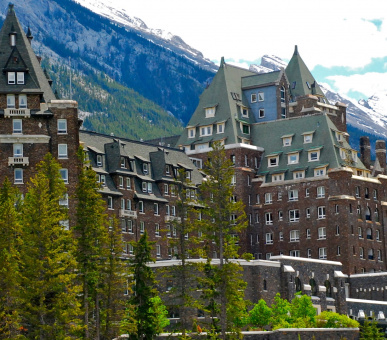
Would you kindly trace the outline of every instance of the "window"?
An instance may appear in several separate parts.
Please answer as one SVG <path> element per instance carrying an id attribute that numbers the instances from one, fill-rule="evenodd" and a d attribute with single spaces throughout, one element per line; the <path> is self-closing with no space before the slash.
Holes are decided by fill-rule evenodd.
<path id="1" fill-rule="evenodd" d="M 281 86 L 280 90 L 280 94 L 281 102 L 284 103 L 285 101 L 285 87 L 283 86 Z"/>
<path id="2" fill-rule="evenodd" d="M 365 190 L 365 198 L 368 199 L 369 199 L 369 188 L 366 187 Z"/>
<path id="3" fill-rule="evenodd" d="M 126 200 L 127 206 L 126 204 L 126 209 L 130 211 L 132 210 L 132 203 L 130 199 L 128 199 Z"/>
<path id="4" fill-rule="evenodd" d="M 23 94 L 21 94 L 18 96 L 19 102 L 19 107 L 20 109 L 27 108 L 27 96 Z"/>
<path id="5" fill-rule="evenodd" d="M 281 174 L 273 174 L 272 177 L 272 181 L 275 182 L 283 181 L 284 179 L 284 173 L 279 173 Z"/>
<path id="6" fill-rule="evenodd" d="M 102 167 L 103 163 L 102 155 L 97 155 L 96 158 L 96 162 L 98 167 Z"/>
<path id="7" fill-rule="evenodd" d="M 340 228 L 338 224 L 336 227 L 336 235 L 340 235 Z"/>
<path id="8" fill-rule="evenodd" d="M 7 73 L 8 77 L 8 84 L 15 84 L 16 79 L 14 78 L 16 77 L 15 72 L 9 72 Z"/>
<path id="9" fill-rule="evenodd" d="M 298 222 L 299 220 L 299 210 L 297 209 L 293 209 L 295 210 L 289 210 L 289 222 Z"/>
<path id="10" fill-rule="evenodd" d="M 14 171 L 14 184 L 23 184 L 23 169 L 19 168 L 15 168 Z"/>
<path id="11" fill-rule="evenodd" d="M 326 173 L 326 168 L 316 168 L 314 171 L 314 175 L 315 177 L 324 176 Z"/>
<path id="12" fill-rule="evenodd" d="M 297 171 L 293 172 L 293 179 L 299 179 L 304 178 L 304 176 L 305 172 L 303 171 Z"/>
<path id="13" fill-rule="evenodd" d="M 208 125 L 210 126 L 201 126 L 200 129 L 200 136 L 208 136 L 212 135 L 212 125 Z"/>
<path id="14" fill-rule="evenodd" d="M 294 190 L 290 190 L 289 189 L 288 194 L 289 201 L 297 201 L 298 199 L 298 190 L 296 189 L 292 189 Z"/>
<path id="15" fill-rule="evenodd" d="M 312 257 L 312 250 L 311 249 L 307 249 L 307 257 L 310 258 Z"/>
<path id="16" fill-rule="evenodd" d="M 259 109 L 258 117 L 260 118 L 264 118 L 265 116 L 265 111 L 262 107 L 261 109 Z"/>
<path id="17" fill-rule="evenodd" d="M 304 137 L 304 141 L 305 145 L 307 143 L 311 143 L 312 141 L 313 135 L 311 134 L 305 134 Z"/>
<path id="18" fill-rule="evenodd" d="M 130 178 L 126 178 L 126 188 L 129 189 L 131 188 L 131 179 Z"/>
<path id="19" fill-rule="evenodd" d="M 251 103 L 253 103 L 257 102 L 257 94 L 253 93 L 252 95 L 251 93 Z"/>
<path id="20" fill-rule="evenodd" d="M 283 139 L 283 146 L 291 146 L 292 141 L 292 137 L 285 137 L 281 138 Z"/>
<path id="21" fill-rule="evenodd" d="M 327 259 L 327 248 L 325 247 L 321 248 L 319 248 L 319 259 Z"/>
<path id="22" fill-rule="evenodd" d="M 326 217 L 326 213 L 325 206 L 321 206 L 319 207 L 318 208 L 318 219 L 325 219 Z"/>
<path id="23" fill-rule="evenodd" d="M 273 216 L 272 212 L 267 212 L 266 211 L 265 216 L 266 225 L 272 225 L 273 223 Z"/>
<path id="24" fill-rule="evenodd" d="M 368 259 L 370 260 L 374 260 L 374 251 L 372 248 L 368 250 Z"/>
<path id="25" fill-rule="evenodd" d="M 155 234 L 156 236 L 160 236 L 160 226 L 157 222 L 155 225 Z"/>
<path id="26" fill-rule="evenodd" d="M 272 193 L 265 193 L 265 204 L 271 204 L 272 202 Z"/>
<path id="27" fill-rule="evenodd" d="M 147 192 L 147 182 L 142 182 L 142 190 L 143 192 Z"/>
<path id="28" fill-rule="evenodd" d="M 113 209 L 113 198 L 110 196 L 108 196 L 108 209 Z"/>
<path id="29" fill-rule="evenodd" d="M 188 138 L 194 138 L 195 136 L 195 128 L 189 128 L 188 131 Z"/>
<path id="30" fill-rule="evenodd" d="M 147 184 L 148 189 L 148 193 L 152 193 L 152 184 L 153 183 L 149 182 Z"/>
<path id="31" fill-rule="evenodd" d="M 377 259 L 378 261 L 382 261 L 382 254 L 381 250 L 377 250 Z"/>
<path id="32" fill-rule="evenodd" d="M 320 152 L 319 150 L 315 150 L 313 151 L 309 151 L 308 154 L 308 160 L 311 161 L 318 161 L 319 159 Z"/>
<path id="33" fill-rule="evenodd" d="M 326 227 L 320 227 L 322 228 L 318 228 L 318 239 L 326 239 Z"/>
<path id="34" fill-rule="evenodd" d="M 319 186 L 321 187 L 317 187 L 317 198 L 321 198 L 325 197 L 325 187 L 323 186 Z"/>
<path id="35" fill-rule="evenodd" d="M 58 144 L 58 158 L 68 158 L 68 155 L 67 144 Z"/>
<path id="36" fill-rule="evenodd" d="M 278 211 L 278 219 L 279 221 L 283 221 L 283 212 L 282 211 Z"/>
<path id="37" fill-rule="evenodd" d="M 251 133 L 250 132 L 250 128 L 249 125 L 243 124 L 242 125 L 242 133 L 247 134 Z"/>
<path id="38" fill-rule="evenodd" d="M 60 174 L 65 184 L 68 184 L 69 180 L 68 182 L 68 169 L 60 169 Z"/>
<path id="39" fill-rule="evenodd" d="M 371 221 L 372 220 L 371 215 L 371 211 L 369 207 L 367 205 L 366 209 L 366 213 L 365 216 L 367 221 Z"/>
<path id="40" fill-rule="evenodd" d="M 379 199 L 377 198 L 378 194 L 377 196 L 377 191 L 375 188 L 373 191 L 373 199 L 375 200 Z"/>
<path id="41" fill-rule="evenodd" d="M 258 92 L 258 101 L 264 101 L 264 93 L 262 92 Z"/>
<path id="42" fill-rule="evenodd" d="M 120 164 L 121 168 L 126 168 L 126 164 L 125 157 L 121 157 L 120 160 Z"/>
<path id="43" fill-rule="evenodd" d="M 145 222 L 144 221 L 140 221 L 140 232 L 142 235 L 145 231 Z"/>
<path id="44" fill-rule="evenodd" d="M 379 241 L 380 241 L 380 231 L 378 230 L 376 230 L 376 240 Z"/>
<path id="45" fill-rule="evenodd" d="M 361 187 L 357 186 L 355 188 L 355 194 L 357 198 L 360 197 L 360 188 Z"/>
<path id="46" fill-rule="evenodd" d="M 144 213 L 144 205 L 143 201 L 139 201 L 138 204 L 138 209 L 140 213 Z"/>
<path id="47" fill-rule="evenodd" d="M 338 214 L 339 212 L 339 205 L 336 204 L 335 207 L 335 214 Z"/>
<path id="48" fill-rule="evenodd" d="M 24 77 L 25 79 L 24 75 L 25 76 L 24 72 L 17 72 L 17 84 L 24 84 Z"/>
<path id="49" fill-rule="evenodd" d="M 276 157 L 268 157 L 268 167 L 271 167 L 278 166 L 279 160 L 279 156 L 274 156 Z"/>
<path id="50" fill-rule="evenodd" d="M 310 218 L 310 208 L 306 208 L 305 213 L 306 211 L 306 218 Z"/>
<path id="51" fill-rule="evenodd" d="M 102 185 L 103 186 L 107 185 L 106 184 L 106 177 L 107 176 L 103 175 L 98 176 L 100 177 L 100 180 L 99 181 Z"/>
<path id="52" fill-rule="evenodd" d="M 359 249 L 359 255 L 360 259 L 364 259 L 364 249 L 365 248 L 361 247 Z"/>
<path id="53" fill-rule="evenodd" d="M 22 133 L 22 120 L 20 119 L 13 119 L 13 133 Z"/>
<path id="54" fill-rule="evenodd" d="M 177 207 L 173 206 L 171 208 L 171 214 L 172 216 L 176 216 L 176 208 Z"/>
<path id="55" fill-rule="evenodd" d="M 279 232 L 279 241 L 283 241 L 283 232 Z"/>
<path id="56" fill-rule="evenodd" d="M 339 246 L 337 246 L 337 256 L 340 256 L 341 254 L 341 247 Z"/>
<path id="57" fill-rule="evenodd" d="M 121 176 L 119 176 L 119 187 L 122 188 L 123 188 L 124 184 L 124 178 Z"/>
<path id="58" fill-rule="evenodd" d="M 362 239 L 363 238 L 362 229 L 361 227 L 358 227 L 358 231 L 359 239 Z"/>
<path id="59" fill-rule="evenodd" d="M 359 206 L 357 206 L 357 216 L 360 220 L 362 218 L 361 213 L 361 207 Z"/>
<path id="60" fill-rule="evenodd" d="M 248 110 L 247 108 L 241 108 L 241 113 L 242 117 L 248 118 L 249 117 Z"/>
<path id="61" fill-rule="evenodd" d="M 159 207 L 158 203 L 154 203 L 154 215 L 159 215 Z"/>
<path id="62" fill-rule="evenodd" d="M 299 236 L 299 230 L 291 230 L 290 233 L 290 242 L 298 242 L 300 237 Z"/>
<path id="63" fill-rule="evenodd" d="M 311 238 L 311 230 L 310 229 L 306 229 L 306 238 L 309 239 Z"/>
<path id="64" fill-rule="evenodd" d="M 299 153 L 293 153 L 288 155 L 288 164 L 297 164 L 299 161 Z"/>
<path id="65" fill-rule="evenodd" d="M 67 134 L 67 120 L 65 119 L 58 119 L 57 124 L 58 134 Z"/>
<path id="66" fill-rule="evenodd" d="M 15 95 L 11 94 L 7 95 L 7 108 L 15 108 Z"/>
<path id="67" fill-rule="evenodd" d="M 300 250 L 290 250 L 289 253 L 290 256 L 295 257 L 300 257 Z"/>
<path id="68" fill-rule="evenodd" d="M 309 188 L 306 188 L 305 191 L 305 197 L 309 197 Z"/>
<path id="69" fill-rule="evenodd" d="M 266 239 L 265 237 L 266 243 L 267 244 L 273 244 L 273 233 L 266 233 Z"/>
<path id="70" fill-rule="evenodd" d="M 373 240 L 371 239 L 373 239 L 372 232 L 371 228 L 367 228 L 367 232 L 366 230 L 367 235 L 367 239 Z"/>
<path id="71" fill-rule="evenodd" d="M 125 209 L 125 199 L 121 198 L 121 208 L 122 210 Z"/>
<path id="72" fill-rule="evenodd" d="M 205 111 L 205 117 L 207 118 L 214 117 L 215 115 L 215 107 L 209 107 L 211 108 L 206 108 Z"/>
<path id="73" fill-rule="evenodd" d="M 220 133 L 224 133 L 224 128 L 225 124 L 223 123 L 219 124 L 217 124 L 217 131 L 218 135 Z"/>

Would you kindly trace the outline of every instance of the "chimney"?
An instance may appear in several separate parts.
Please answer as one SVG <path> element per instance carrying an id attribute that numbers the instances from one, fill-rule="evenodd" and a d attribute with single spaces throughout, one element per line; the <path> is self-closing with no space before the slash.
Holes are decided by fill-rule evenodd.
<path id="1" fill-rule="evenodd" d="M 377 140 L 376 143 L 375 149 L 376 155 L 376 157 L 379 163 L 382 173 L 382 174 L 386 174 L 386 144 L 384 140 Z"/>
<path id="2" fill-rule="evenodd" d="M 28 25 L 28 28 L 27 35 L 26 35 L 30 44 L 31 45 L 33 37 L 31 33 L 30 27 Z"/>
<path id="3" fill-rule="evenodd" d="M 371 150 L 369 137 L 365 136 L 361 136 L 363 137 L 360 137 L 360 154 L 361 160 L 364 165 L 367 169 L 370 169 L 371 163 Z"/>

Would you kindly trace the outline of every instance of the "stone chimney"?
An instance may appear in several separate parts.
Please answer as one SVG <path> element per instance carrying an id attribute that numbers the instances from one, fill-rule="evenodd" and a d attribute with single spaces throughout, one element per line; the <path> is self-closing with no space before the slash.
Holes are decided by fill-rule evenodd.
<path id="1" fill-rule="evenodd" d="M 362 162 L 367 169 L 370 169 L 371 163 L 371 149 L 369 137 L 365 136 L 361 136 L 363 137 L 360 137 L 360 157 Z"/>
<path id="2" fill-rule="evenodd" d="M 376 155 L 376 159 L 378 160 L 381 170 L 382 174 L 386 174 L 386 144 L 384 140 L 377 140 L 376 143 L 375 149 Z"/>

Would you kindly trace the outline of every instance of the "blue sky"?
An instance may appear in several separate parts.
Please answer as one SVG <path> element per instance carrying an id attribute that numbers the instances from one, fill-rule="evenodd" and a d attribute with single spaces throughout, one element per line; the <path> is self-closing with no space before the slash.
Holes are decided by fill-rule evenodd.
<path id="1" fill-rule="evenodd" d="M 179 0 L 110 0 L 111 4 L 120 9 L 125 9 L 128 15 L 140 17 L 150 28 L 160 28 L 180 36 L 186 43 L 199 50 L 210 60 L 219 63 L 221 57 L 245 67 L 252 63 L 259 63 L 261 56 L 265 54 L 273 54 L 285 60 L 290 60 L 296 44 L 303 59 L 319 83 L 326 83 L 334 90 L 355 99 L 367 98 L 378 92 L 387 92 L 387 0 L 329 0 L 321 1 L 299 0 L 278 0 L 274 2 L 267 0 L 197 0 L 193 1 Z"/>

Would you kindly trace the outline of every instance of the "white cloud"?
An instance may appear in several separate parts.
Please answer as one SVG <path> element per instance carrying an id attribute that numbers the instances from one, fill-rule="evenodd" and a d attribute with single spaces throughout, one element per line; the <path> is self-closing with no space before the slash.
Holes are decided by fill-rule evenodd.
<path id="1" fill-rule="evenodd" d="M 356 74 L 348 76 L 344 76 L 340 75 L 326 77 L 334 82 L 334 86 L 340 94 L 343 94 L 347 95 L 349 91 L 357 91 L 364 94 L 368 97 L 372 96 L 373 94 L 383 92 L 387 93 L 387 73 L 381 73 L 372 72 L 364 74 Z"/>

